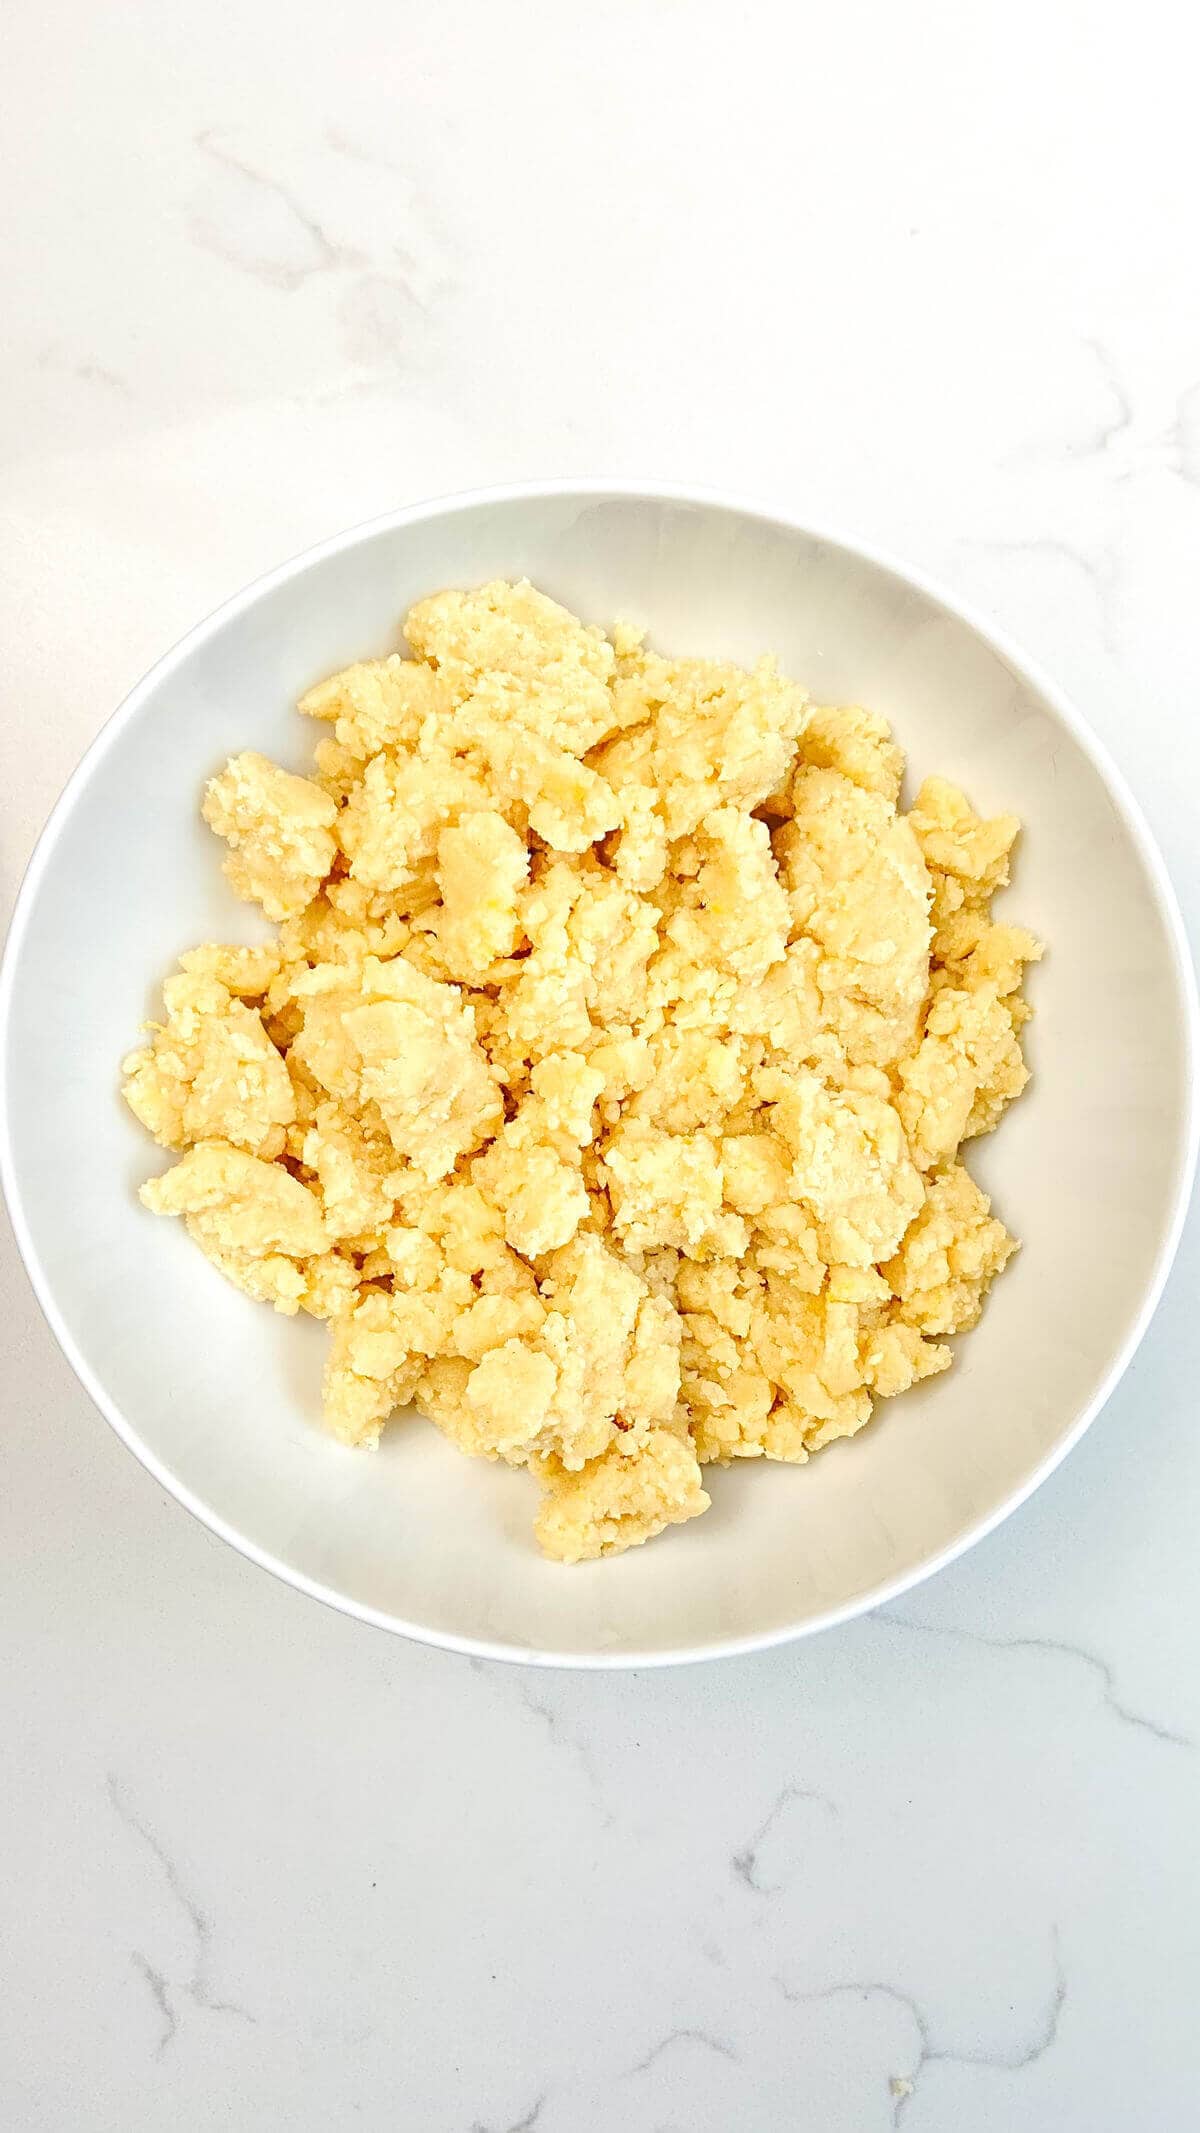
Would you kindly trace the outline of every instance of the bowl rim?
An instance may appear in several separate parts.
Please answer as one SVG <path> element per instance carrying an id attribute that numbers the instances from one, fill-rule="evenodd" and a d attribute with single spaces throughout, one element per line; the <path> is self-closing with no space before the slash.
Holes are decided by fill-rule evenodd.
<path id="1" fill-rule="evenodd" d="M 1157 1308 L 1180 1243 L 1200 1148 L 1200 999 L 1182 913 L 1162 855 L 1122 771 L 1060 686 L 994 622 L 925 573 L 871 542 L 726 489 L 650 480 L 565 477 L 477 487 L 419 501 L 373 516 L 303 550 L 222 601 L 153 664 L 106 719 L 66 782 L 33 847 L 14 903 L 0 968 L 0 1183 L 20 1254 L 44 1319 L 80 1384 L 114 1432 L 158 1484 L 210 1531 L 290 1587 L 364 1624 L 472 1658 L 582 1671 L 661 1667 L 769 1650 L 853 1620 L 915 1589 L 984 1539 L 1027 1500 L 1077 1445 L 1124 1375 Z M 1049 703 L 1097 770 L 1145 867 L 1169 944 L 1185 1058 L 1184 1125 L 1167 1218 L 1137 1312 L 1097 1391 L 1027 1478 L 951 1543 L 900 1575 L 803 1621 L 752 1633 L 644 1651 L 547 1650 L 443 1631 L 367 1605 L 301 1572 L 241 1531 L 177 1478 L 128 1421 L 78 1349 L 39 1256 L 20 1191 L 10 1127 L 7 1066 L 16 971 L 39 890 L 75 805 L 96 767 L 158 688 L 204 643 L 270 591 L 331 557 L 395 528 L 465 514 L 482 506 L 574 499 L 664 503 L 715 509 L 781 532 L 816 540 L 884 571 L 966 626 Z"/>

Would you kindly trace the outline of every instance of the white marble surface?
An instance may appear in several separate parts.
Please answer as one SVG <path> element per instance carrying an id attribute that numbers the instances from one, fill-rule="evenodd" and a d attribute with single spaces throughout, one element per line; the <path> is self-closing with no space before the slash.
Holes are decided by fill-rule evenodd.
<path id="1" fill-rule="evenodd" d="M 887 542 L 994 612 L 1075 692 L 1138 789 L 1196 922 L 1200 524 L 1200 182 L 1190 29 L 1167 0 L 1129 9 L 1032 0 L 898 7 L 545 0 L 220 10 L 54 0 L 11 16 L 3 83 L 9 207 L 3 261 L 0 816 L 7 893 L 66 772 L 127 685 L 189 623 L 254 573 L 326 532 L 410 497 L 539 472 L 640 473 L 730 485 Z M 5 1456 L 0 1538 L 5 1876 L 0 2125 L 25 2133 L 371 2128 L 371 2133 L 937 2133 L 1182 2128 L 1200 2119 L 1198 1416 L 1197 1224 L 1131 1376 L 1064 1470 L 980 1550 L 894 1611 L 763 1659 L 653 1676 L 542 1676 L 465 1663 L 370 1633 L 273 1584 L 167 1502 L 96 1418 L 45 1333 L 7 1240 L 0 1297 Z"/>

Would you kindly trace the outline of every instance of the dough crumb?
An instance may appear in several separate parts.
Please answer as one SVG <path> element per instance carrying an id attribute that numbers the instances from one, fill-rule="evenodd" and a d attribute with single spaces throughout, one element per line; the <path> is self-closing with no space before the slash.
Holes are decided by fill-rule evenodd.
<path id="1" fill-rule="evenodd" d="M 260 946 L 203 943 L 165 983 L 163 1014 L 123 1064 L 127 1104 L 175 1164 L 141 1189 L 147 1208 L 179 1217 L 216 1268 L 255 1299 L 330 1322 L 323 1392 L 326 1426 L 343 1445 L 373 1447 L 392 1414 L 416 1406 L 463 1452 L 528 1468 L 542 1491 L 535 1535 L 548 1558 L 571 1564 L 623 1552 L 708 1509 L 703 1467 L 754 1459 L 799 1463 L 867 1423 L 875 1405 L 946 1369 L 1016 1245 L 961 1161 L 964 1143 L 993 1129 L 1025 1084 L 1023 973 L 1042 953 L 1033 934 L 992 916 L 991 899 L 1008 881 L 1016 818 L 979 816 L 956 786 L 931 776 L 902 810 L 903 756 L 882 716 L 858 705 L 814 707 L 768 657 L 749 669 L 649 650 L 640 627 L 591 628 L 529 583 L 494 582 L 421 600 L 405 623 L 412 655 L 362 660 L 309 689 L 299 707 L 322 727 L 311 779 L 244 751 L 206 787 L 203 817 L 226 842 L 229 883 L 278 929 Z"/>

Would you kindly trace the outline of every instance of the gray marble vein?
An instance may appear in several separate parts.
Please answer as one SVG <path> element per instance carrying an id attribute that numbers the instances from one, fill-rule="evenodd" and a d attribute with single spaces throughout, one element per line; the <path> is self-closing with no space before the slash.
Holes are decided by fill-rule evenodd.
<path id="1" fill-rule="evenodd" d="M 111 368 L 93 359 L 74 360 L 60 345 L 50 343 L 38 348 L 34 360 L 37 370 L 56 372 L 73 378 L 83 383 L 101 385 L 106 391 L 128 398 L 133 396 L 133 388 L 127 379 Z"/>
<path id="2" fill-rule="evenodd" d="M 647 2072 L 670 2050 L 682 2043 L 695 2043 L 732 2063 L 738 2063 L 739 2056 L 736 2050 L 725 2040 L 697 2027 L 682 2026 L 672 2030 L 659 2040 L 642 2059 L 626 2070 L 626 2079 Z"/>
<path id="3" fill-rule="evenodd" d="M 1086 351 L 1099 373 L 1102 392 L 1109 405 L 1091 419 L 1080 405 L 1080 394 L 1071 395 L 1071 435 L 1046 435 L 1040 428 L 1035 442 L 1025 442 L 1006 455 L 1005 463 L 1016 468 L 1034 464 L 1060 467 L 1075 462 L 1113 461 L 1118 455 L 1114 450 L 1133 428 L 1135 416 L 1133 398 L 1120 373 L 1108 342 L 1094 332 L 1079 337 L 1077 345 Z M 1125 481 L 1132 470 L 1127 465 L 1115 474 L 1115 480 Z"/>
<path id="4" fill-rule="evenodd" d="M 343 290 L 337 311 L 347 354 L 356 365 L 393 367 L 399 362 L 410 363 L 428 324 L 428 306 L 415 290 L 408 273 L 393 270 L 358 274 Z"/>
<path id="5" fill-rule="evenodd" d="M 994 1651 L 1037 1651 L 1069 1659 L 1088 1670 L 1100 1683 L 1104 1704 L 1119 1721 L 1173 1747 L 1189 1749 L 1196 1745 L 1190 1736 L 1128 1705 L 1117 1693 L 1113 1666 L 1103 1656 L 1068 1641 L 1045 1637 L 997 1637 L 959 1627 L 929 1624 L 887 1608 L 876 1611 L 870 1619 L 898 1630 L 970 1644 Z"/>
<path id="6" fill-rule="evenodd" d="M 133 397 L 133 388 L 125 378 L 108 367 L 92 360 L 73 366 L 72 374 L 82 382 L 100 384 L 110 391 L 115 392 L 124 397 Z"/>
<path id="7" fill-rule="evenodd" d="M 399 265 L 405 287 L 422 309 L 428 309 L 434 299 L 456 287 L 464 232 L 447 210 L 444 185 L 430 182 L 429 171 L 409 158 L 401 159 L 353 140 L 336 130 L 328 131 L 325 138 L 330 155 L 384 179 L 391 197 L 381 233 L 386 240 L 378 249 L 377 268 L 387 273 L 390 261 Z"/>
<path id="8" fill-rule="evenodd" d="M 962 549 L 1001 556 L 1014 555 L 1049 555 L 1068 562 L 1085 577 L 1101 607 L 1108 601 L 1116 585 L 1116 562 L 1108 550 L 1092 552 L 1059 536 L 1037 536 L 1025 538 L 1007 538 L 964 536 L 955 544 Z"/>
<path id="9" fill-rule="evenodd" d="M 1058 535 L 1022 538 L 962 537 L 954 544 L 962 551 L 1001 558 L 1017 556 L 1055 559 L 1069 563 L 1082 577 L 1096 603 L 1101 643 L 1108 656 L 1115 659 L 1119 656 L 1116 608 L 1120 584 L 1120 574 L 1115 551 L 1109 545 L 1089 549 Z"/>
<path id="10" fill-rule="evenodd" d="M 1091 437 L 1073 443 L 1069 448 L 1072 457 L 1097 457 L 1108 453 L 1115 442 L 1129 431 L 1133 422 L 1133 406 L 1131 398 L 1118 373 L 1110 351 L 1105 342 L 1095 335 L 1086 335 L 1083 343 L 1092 353 L 1100 370 L 1105 388 L 1111 399 L 1112 411 L 1108 417 L 1098 421 Z"/>
<path id="11" fill-rule="evenodd" d="M 125 1786 L 113 1772 L 106 1779 L 107 1797 L 120 1820 L 159 1864 L 169 1893 L 186 1919 L 193 1942 L 191 1970 L 185 1978 L 173 1980 L 158 1970 L 140 1950 L 131 1951 L 131 1962 L 146 1980 L 164 2025 L 156 2051 L 160 2057 L 174 2040 L 178 2029 L 178 2014 L 171 1995 L 180 1996 L 207 2012 L 231 2015 L 252 2024 L 257 2020 L 246 2007 L 216 1997 L 209 1976 L 212 1934 L 212 1921 L 184 1888 L 176 1864 L 158 1836 L 133 1807 Z"/>
<path id="12" fill-rule="evenodd" d="M 131 1953 L 131 1963 L 144 1976 L 162 2021 L 163 2026 L 155 2051 L 155 2057 L 161 2057 L 176 2035 L 178 2028 L 178 2018 L 171 2004 L 166 1980 L 160 1971 L 155 1969 L 141 1952 L 136 1950 Z"/>
<path id="13" fill-rule="evenodd" d="M 1055 2045 L 1067 1996 L 1067 1983 L 1061 1960 L 1059 1933 L 1055 1927 L 1051 1939 L 1053 1981 L 1044 2007 L 1027 2039 L 1014 2049 L 974 2050 L 935 2044 L 932 2020 L 915 1996 L 888 1982 L 869 1980 L 847 1980 L 809 1991 L 796 1991 L 782 1977 L 775 1980 L 784 1999 L 792 2005 L 817 2005 L 851 1997 L 896 2005 L 909 2017 L 916 2035 L 917 2053 L 913 2064 L 903 2072 L 890 2076 L 889 2087 L 893 2104 L 893 2126 L 900 2126 L 907 2107 L 919 2092 L 922 2076 L 930 2065 L 949 2064 L 1017 2074 L 1040 2061 Z"/>
<path id="14" fill-rule="evenodd" d="M 469 2133 L 532 2133 L 539 2121 L 547 2099 L 546 2095 L 542 2093 L 523 2117 L 503 2128 L 489 2126 L 478 2120 L 472 2122 Z"/>
<path id="15" fill-rule="evenodd" d="M 781 1818 L 791 1806 L 806 1803 L 817 1805 L 830 1817 L 837 1817 L 839 1811 L 836 1802 L 823 1793 L 789 1783 L 783 1787 L 763 1821 L 746 1845 L 732 1856 L 730 1864 L 734 1875 L 748 1888 L 758 1894 L 775 1894 L 780 1884 L 762 1880 L 759 1870 L 759 1854 L 766 1839 L 775 1829 Z"/>
<path id="16" fill-rule="evenodd" d="M 312 276 L 342 268 L 358 269 L 368 263 L 362 254 L 333 240 L 317 217 L 305 209 L 286 185 L 244 158 L 220 140 L 213 128 L 195 135 L 195 146 L 230 179 L 241 197 L 234 215 L 217 220 L 210 209 L 199 211 L 190 223 L 194 239 L 233 267 L 275 287 L 293 292 Z M 273 218 L 270 230 L 262 218 L 264 203 Z"/>
<path id="17" fill-rule="evenodd" d="M 561 1712 L 537 1694 L 533 1686 L 520 1677 L 518 1691 L 520 1701 L 527 1711 L 542 1722 L 551 1744 L 573 1755 L 598 1801 L 603 1797 L 599 1770 L 587 1740 L 568 1727 Z M 610 1812 L 604 1812 L 599 1827 L 610 1828 L 614 1818 Z"/>
<path id="18" fill-rule="evenodd" d="M 407 175 L 402 165 L 396 160 L 373 147 L 368 147 L 336 127 L 328 127 L 325 132 L 325 140 L 329 148 L 337 155 L 349 161 L 361 164 L 370 169 L 382 170 L 402 177 Z"/>
<path id="19" fill-rule="evenodd" d="M 289 397 L 303 407 L 324 408 L 391 389 L 400 370 L 410 385 L 444 390 L 462 344 L 443 330 L 443 312 L 458 290 L 462 247 L 446 221 L 437 190 L 405 161 L 330 127 L 307 147 L 302 182 L 275 174 L 257 153 L 211 125 L 191 136 L 191 146 L 207 160 L 205 179 L 192 198 L 188 227 L 193 243 L 267 289 L 293 294 L 320 280 L 327 285 L 343 358 L 336 375 Z"/>

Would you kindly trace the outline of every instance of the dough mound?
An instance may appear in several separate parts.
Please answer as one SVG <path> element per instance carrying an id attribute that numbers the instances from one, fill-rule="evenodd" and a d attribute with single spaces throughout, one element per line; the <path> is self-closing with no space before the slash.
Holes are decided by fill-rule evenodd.
<path id="1" fill-rule="evenodd" d="M 588 628 L 525 581 L 429 597 L 406 620 L 412 656 L 365 660 L 311 689 L 299 709 L 324 726 L 309 778 L 246 751 L 209 783 L 202 812 L 229 849 L 227 879 L 277 927 L 268 944 L 194 948 L 164 986 L 164 1019 L 124 1064 L 126 1101 L 177 1164 L 141 1190 L 149 1209 L 179 1216 L 219 1270 L 254 1298 L 330 1321 L 323 1399 L 328 1427 L 345 1445 L 373 1447 L 392 1412 L 414 1404 L 465 1452 L 528 1467 L 543 1492 L 535 1533 L 546 1555 L 569 1562 L 621 1552 L 708 1508 L 702 1466 L 755 1457 L 796 1462 L 865 1424 L 875 1402 L 949 1366 L 948 1337 L 976 1323 L 988 1285 L 1016 1247 L 958 1158 L 963 1141 L 992 1129 L 1024 1084 L 1022 971 L 1041 951 L 1031 934 L 990 917 L 1019 826 L 1011 815 L 981 820 L 960 791 L 936 777 L 900 812 L 903 759 L 883 718 L 857 707 L 817 707 L 765 657 L 753 669 L 648 651 L 639 630 Z"/>

